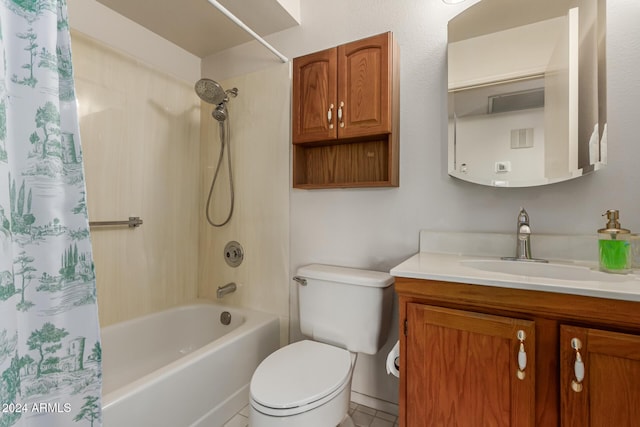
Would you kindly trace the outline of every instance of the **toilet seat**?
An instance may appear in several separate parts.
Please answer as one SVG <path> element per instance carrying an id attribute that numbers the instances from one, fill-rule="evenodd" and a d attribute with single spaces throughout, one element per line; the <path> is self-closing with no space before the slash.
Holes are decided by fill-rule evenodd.
<path id="1" fill-rule="evenodd" d="M 346 350 L 317 342 L 306 340 L 291 344 L 280 349 L 268 356 L 258 367 L 254 373 L 250 386 L 251 403 L 257 411 L 274 416 L 288 416 L 308 411 L 317 407 L 330 400 L 342 391 L 349 384 L 352 370 L 352 355 Z"/>

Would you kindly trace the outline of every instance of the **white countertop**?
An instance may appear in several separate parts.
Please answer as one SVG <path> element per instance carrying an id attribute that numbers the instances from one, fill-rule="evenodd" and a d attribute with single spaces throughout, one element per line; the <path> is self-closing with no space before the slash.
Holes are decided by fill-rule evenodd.
<path id="1" fill-rule="evenodd" d="M 597 271 L 597 263 L 586 261 L 549 261 L 555 265 L 576 267 L 580 269 L 592 269 L 595 280 L 566 280 L 551 278 L 519 275 L 480 270 L 461 263 L 476 260 L 498 260 L 498 257 L 467 256 L 463 255 L 426 252 L 420 252 L 390 270 L 392 276 L 411 278 L 444 281 L 507 288 L 551 292 L 640 302 L 640 275 L 636 274 L 617 275 Z M 520 262 L 518 261 L 503 261 L 507 262 Z"/>

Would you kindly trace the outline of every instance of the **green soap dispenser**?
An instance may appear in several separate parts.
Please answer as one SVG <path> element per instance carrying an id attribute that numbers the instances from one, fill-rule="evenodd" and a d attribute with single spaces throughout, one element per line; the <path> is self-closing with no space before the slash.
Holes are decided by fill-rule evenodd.
<path id="1" fill-rule="evenodd" d="M 630 230 L 621 228 L 619 221 L 619 210 L 608 210 L 605 214 L 601 215 L 607 217 L 607 223 L 605 228 L 598 230 L 599 242 L 599 265 L 601 270 L 612 273 L 628 273 L 631 269 L 631 257 Z"/>

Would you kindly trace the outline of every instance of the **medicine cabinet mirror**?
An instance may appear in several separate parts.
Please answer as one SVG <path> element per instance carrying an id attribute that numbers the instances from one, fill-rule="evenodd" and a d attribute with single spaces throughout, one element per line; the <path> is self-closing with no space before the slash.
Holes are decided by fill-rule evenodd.
<path id="1" fill-rule="evenodd" d="M 579 177 L 599 169 L 606 163 L 607 136 L 605 36 L 606 10 L 605 0 L 481 0 L 448 22 L 448 171 L 451 176 L 467 181 L 490 186 L 521 187 L 544 185 Z"/>

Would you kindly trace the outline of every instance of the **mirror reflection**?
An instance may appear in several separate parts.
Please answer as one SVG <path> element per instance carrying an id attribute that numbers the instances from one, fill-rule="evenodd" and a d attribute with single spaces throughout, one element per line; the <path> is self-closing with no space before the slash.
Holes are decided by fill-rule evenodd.
<path id="1" fill-rule="evenodd" d="M 451 20 L 448 27 L 448 90 L 449 114 L 448 171 L 450 175 L 466 181 L 492 186 L 521 187 L 543 185 L 575 178 L 601 168 L 606 162 L 606 133 L 605 0 L 481 0 Z"/>

